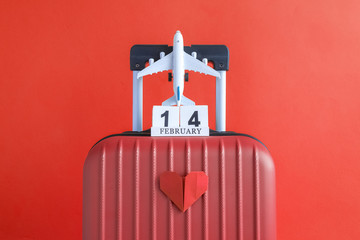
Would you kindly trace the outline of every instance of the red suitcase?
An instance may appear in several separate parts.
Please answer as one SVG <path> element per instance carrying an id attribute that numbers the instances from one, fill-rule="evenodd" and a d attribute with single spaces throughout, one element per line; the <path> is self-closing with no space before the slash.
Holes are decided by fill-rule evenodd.
<path id="1" fill-rule="evenodd" d="M 276 240 L 275 189 L 275 176 L 273 160 L 265 146 L 258 140 L 248 135 L 229 132 L 222 132 L 212 131 L 208 137 L 151 137 L 149 131 L 140 132 L 136 131 L 106 137 L 93 146 L 88 155 L 84 165 L 83 188 L 83 240 L 109 240 L 122 239 L 126 240 L 135 239 L 171 240 L 184 239 L 211 239 Z M 171 201 L 165 193 L 163 183 L 167 181 L 162 179 L 170 170 L 181 179 L 191 173 L 202 172 L 206 174 L 208 183 L 205 193 L 195 201 L 186 211 L 180 210 L 175 200 Z M 180 193 L 185 199 L 186 189 L 186 182 L 191 177 L 185 177 L 183 181 L 185 191 Z"/>

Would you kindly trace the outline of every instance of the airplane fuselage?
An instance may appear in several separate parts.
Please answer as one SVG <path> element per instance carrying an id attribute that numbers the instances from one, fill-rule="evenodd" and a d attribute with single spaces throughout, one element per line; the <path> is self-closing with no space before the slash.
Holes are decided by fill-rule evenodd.
<path id="1" fill-rule="evenodd" d="M 181 100 L 183 94 L 184 86 L 184 77 L 185 73 L 184 62 L 184 46 L 182 34 L 178 31 L 177 31 L 174 37 L 173 44 L 173 86 L 174 94 L 176 98 L 177 105 L 180 106 Z"/>

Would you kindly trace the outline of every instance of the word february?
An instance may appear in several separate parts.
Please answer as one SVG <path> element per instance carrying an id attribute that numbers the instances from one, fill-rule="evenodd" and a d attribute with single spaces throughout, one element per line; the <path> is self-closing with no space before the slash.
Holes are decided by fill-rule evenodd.
<path id="1" fill-rule="evenodd" d="M 152 127 L 151 130 L 151 136 L 209 136 L 209 128 L 207 127 L 196 127 L 192 128 L 180 127 Z"/>

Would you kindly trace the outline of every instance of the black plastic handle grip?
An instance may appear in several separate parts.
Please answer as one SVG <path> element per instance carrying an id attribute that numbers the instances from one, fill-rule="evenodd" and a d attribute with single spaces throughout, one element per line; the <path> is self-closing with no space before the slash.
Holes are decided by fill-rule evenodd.
<path id="1" fill-rule="evenodd" d="M 184 51 L 189 54 L 193 52 L 197 52 L 197 59 L 201 60 L 206 57 L 210 63 L 211 61 L 214 65 L 214 69 L 218 71 L 224 70 L 227 71 L 229 70 L 229 51 L 226 45 L 192 45 L 190 46 L 185 46 Z M 166 55 L 172 52 L 173 47 L 166 45 L 134 45 L 130 51 L 130 69 L 133 71 L 139 71 L 145 68 L 146 62 L 152 57 L 156 62 L 160 57 L 160 52 L 164 52 Z"/>

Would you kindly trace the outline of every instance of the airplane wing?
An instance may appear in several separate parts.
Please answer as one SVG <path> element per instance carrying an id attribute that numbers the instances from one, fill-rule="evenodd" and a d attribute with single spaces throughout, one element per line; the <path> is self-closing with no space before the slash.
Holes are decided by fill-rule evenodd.
<path id="1" fill-rule="evenodd" d="M 144 69 L 138 73 L 137 78 L 143 77 L 143 76 L 147 75 L 164 71 L 171 70 L 173 66 L 173 54 L 171 51 L 171 53 L 160 59 Z"/>
<path id="2" fill-rule="evenodd" d="M 185 52 L 184 53 L 184 66 L 185 70 L 188 70 L 202 73 L 220 78 L 220 74 L 217 71 L 190 55 Z"/>

